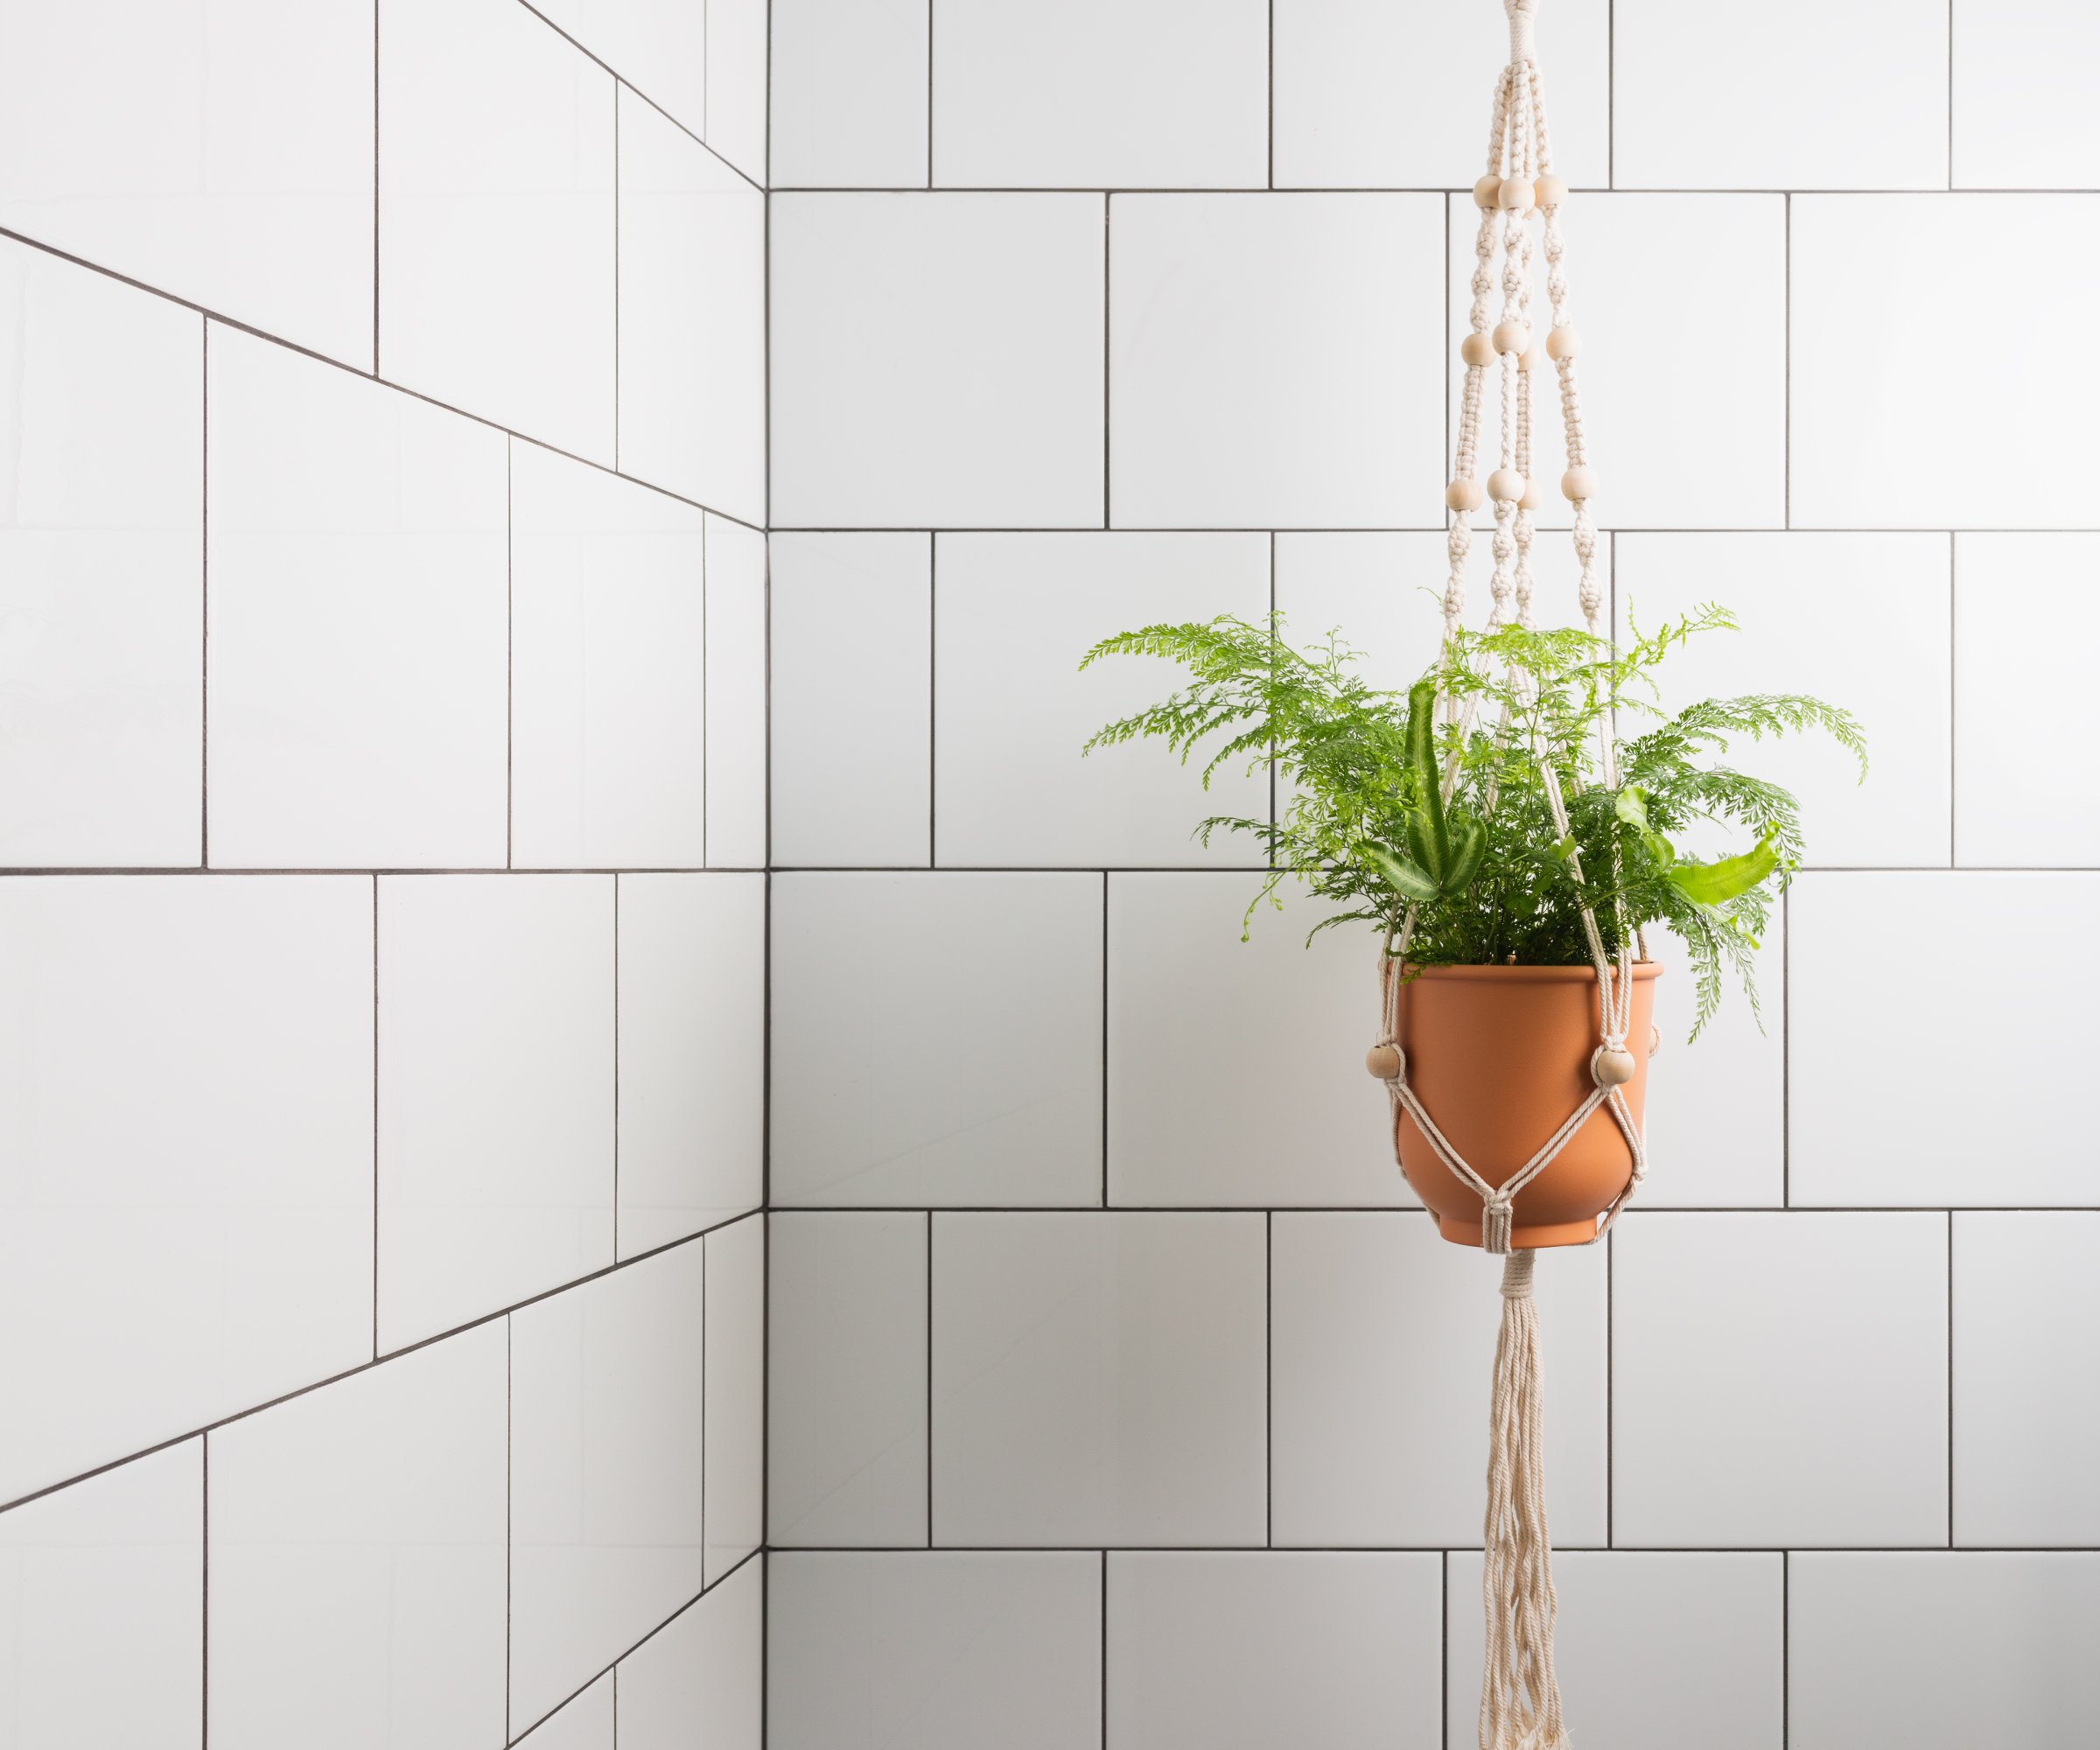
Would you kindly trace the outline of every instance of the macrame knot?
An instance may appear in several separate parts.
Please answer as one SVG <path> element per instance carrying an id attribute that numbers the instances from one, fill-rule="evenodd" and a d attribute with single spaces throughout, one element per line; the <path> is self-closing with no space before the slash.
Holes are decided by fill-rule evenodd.
<path id="1" fill-rule="evenodd" d="M 1530 1298 L 1533 1285 L 1535 1251 L 1530 1249 L 1510 1251 L 1505 1258 L 1501 1290 L 1502 1296 L 1508 1300 Z"/>
<path id="2" fill-rule="evenodd" d="M 1523 63 L 1535 58 L 1535 0 L 1505 0 L 1505 8 L 1510 27 L 1511 59 L 1512 63 Z"/>
<path id="3" fill-rule="evenodd" d="M 1484 1202 L 1482 1219 L 1482 1248 L 1488 1255 L 1510 1255 L 1513 1220 L 1512 1207 L 1508 1199 L 1499 1194 Z"/>

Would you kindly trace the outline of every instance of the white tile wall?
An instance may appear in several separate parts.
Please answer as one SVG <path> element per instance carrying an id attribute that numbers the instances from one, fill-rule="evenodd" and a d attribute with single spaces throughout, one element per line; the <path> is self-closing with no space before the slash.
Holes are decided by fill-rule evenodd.
<path id="1" fill-rule="evenodd" d="M 707 521 L 706 779 L 709 865 L 717 868 L 761 868 L 766 864 L 766 627 L 767 552 L 763 533 L 711 513 Z"/>
<path id="2" fill-rule="evenodd" d="M 768 28 L 769 9 L 766 0 L 705 0 L 707 55 L 707 111 L 705 137 L 710 146 L 761 186 L 767 183 Z"/>
<path id="3" fill-rule="evenodd" d="M 924 187 L 928 174 L 928 47 L 931 7 L 921 0 L 775 0 L 772 11 L 771 187 Z"/>
<path id="4" fill-rule="evenodd" d="M 942 1552 L 922 1555 L 783 1552 L 769 1561 L 769 1743 L 774 1750 L 830 1750 L 839 1745 L 909 1742 L 917 1750 L 971 1750 L 995 1742 L 1006 1750 L 1098 1750 L 1102 1739 L 1102 1557 L 1093 1552 Z"/>
<path id="5" fill-rule="evenodd" d="M 614 1750 L 615 1675 L 606 1673 L 517 1742 L 531 1750 Z"/>
<path id="6" fill-rule="evenodd" d="M 1040 1205 L 1098 1203 L 1102 1180 L 1102 878 L 1083 874 L 854 874 L 775 876 L 771 1158 L 774 1205 Z M 1018 980 L 1012 962 L 1017 935 L 1042 960 Z"/>
<path id="7" fill-rule="evenodd" d="M 542 1292 L 613 1263 L 613 880 L 609 876 L 454 876 L 383 877 L 378 883 L 378 1343 L 389 1351 Z"/>
<path id="8" fill-rule="evenodd" d="M 1952 77 L 1950 93 L 1953 187 L 1961 188 L 2090 188 L 2100 184 L 2100 144 L 2083 109 L 2080 72 L 2100 49 L 2100 19 L 2076 0 L 1951 0 Z"/>
<path id="9" fill-rule="evenodd" d="M 704 3 L 686 4 L 686 0 L 535 0 L 534 10 L 609 67 L 626 84 L 698 137 L 705 125 L 708 8 Z"/>
<path id="10" fill-rule="evenodd" d="M 704 1498 L 705 1580 L 710 1586 L 750 1556 L 764 1541 L 766 1220 L 762 1215 L 732 1224 L 706 1236 L 704 1337 Z"/>
<path id="11" fill-rule="evenodd" d="M 0 829 L 0 861 L 10 866 L 193 865 L 200 860 L 203 412 L 202 322 L 195 314 L 21 245 L 0 243 L 0 377 L 12 387 L 0 424 L 0 785 L 10 800 Z"/>
<path id="12" fill-rule="evenodd" d="M 45 1746 L 107 1745 L 170 1746 L 199 1744 L 203 1701 L 204 1489 L 202 1441 L 192 1439 L 0 1514 L 0 1739 L 4 1750 L 45 1750 Z"/>
<path id="13" fill-rule="evenodd" d="M 682 1750 L 696 1743 L 713 1750 L 760 1750 L 763 1735 L 764 1571 L 760 1562 L 749 1562 L 621 1662 L 618 1678 L 616 1742 L 626 1750 Z"/>

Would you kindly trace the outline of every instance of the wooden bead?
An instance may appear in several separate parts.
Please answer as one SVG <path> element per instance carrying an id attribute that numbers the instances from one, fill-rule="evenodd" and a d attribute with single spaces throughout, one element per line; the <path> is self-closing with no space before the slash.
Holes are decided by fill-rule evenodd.
<path id="1" fill-rule="evenodd" d="M 1662 1039 L 1658 1026 L 1651 1026 L 1648 1054 L 1651 1058 L 1659 1054 L 1662 1045 Z"/>
<path id="2" fill-rule="evenodd" d="M 1526 480 L 1524 492 L 1517 500 L 1518 508 L 1523 510 L 1536 510 L 1543 501 L 1543 495 L 1537 481 L 1534 479 Z"/>
<path id="3" fill-rule="evenodd" d="M 1554 326 L 1549 332 L 1545 345 L 1547 355 L 1557 362 L 1576 357 L 1580 349 L 1580 336 L 1572 325 L 1563 324 Z"/>
<path id="4" fill-rule="evenodd" d="M 1500 176 L 1491 173 L 1480 177 L 1474 186 L 1473 192 L 1476 206 L 1484 210 L 1496 207 L 1502 184 Z"/>
<path id="5" fill-rule="evenodd" d="M 1455 479 L 1447 485 L 1446 498 L 1447 508 L 1454 511 L 1472 511 L 1479 508 L 1482 501 L 1481 487 L 1477 481 L 1468 479 Z"/>
<path id="6" fill-rule="evenodd" d="M 1524 211 L 1534 205 L 1534 189 L 1531 182 L 1521 178 L 1509 178 L 1502 180 L 1497 191 L 1497 205 L 1504 211 Z"/>
<path id="7" fill-rule="evenodd" d="M 1518 368 L 1527 372 L 1537 370 L 1545 363 L 1545 354 L 1535 340 L 1518 358 Z"/>
<path id="8" fill-rule="evenodd" d="M 1597 480 L 1593 471 L 1586 465 L 1571 468 L 1564 473 L 1561 486 L 1564 496 L 1572 502 L 1581 502 L 1594 496 L 1597 487 Z"/>
<path id="9" fill-rule="evenodd" d="M 1404 1068 L 1404 1055 L 1396 1045 L 1375 1046 L 1366 1055 L 1366 1068 L 1372 1076 L 1382 1081 L 1394 1081 L 1401 1075 Z"/>
<path id="10" fill-rule="evenodd" d="M 1526 325 L 1515 319 L 1506 319 L 1497 324 L 1493 332 L 1493 344 L 1496 353 L 1522 354 L 1529 346 L 1530 333 Z"/>
<path id="11" fill-rule="evenodd" d="M 1498 501 L 1515 501 L 1521 499 L 1526 488 L 1526 481 L 1513 469 L 1498 468 L 1489 475 L 1487 484 L 1488 495 Z"/>
<path id="12" fill-rule="evenodd" d="M 1534 186 L 1534 197 L 1537 205 L 1543 208 L 1559 206 L 1566 200 L 1568 191 L 1565 180 L 1557 175 L 1548 173 L 1537 178 Z"/>
<path id="13" fill-rule="evenodd" d="M 1466 334 L 1461 344 L 1460 351 L 1463 362 L 1469 366 L 1485 366 L 1493 361 L 1494 352 L 1490 336 L 1485 332 L 1476 332 Z"/>
<path id="14" fill-rule="evenodd" d="M 1631 1081 L 1636 1073 L 1637 1066 L 1632 1054 L 1623 1049 L 1600 1046 L 1593 1052 L 1590 1064 L 1595 1085 L 1606 1089 L 1622 1085 Z"/>

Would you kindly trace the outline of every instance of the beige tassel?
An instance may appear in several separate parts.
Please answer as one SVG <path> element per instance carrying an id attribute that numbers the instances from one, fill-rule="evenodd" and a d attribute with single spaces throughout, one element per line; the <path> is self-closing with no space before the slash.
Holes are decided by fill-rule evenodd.
<path id="1" fill-rule="evenodd" d="M 1550 1550 L 1544 1490 L 1543 1416 L 1536 1308 L 1532 1298 L 1533 1250 L 1520 1249 L 1506 1255 L 1502 1288 L 1504 1304 L 1494 1365 L 1484 1546 L 1485 1658 L 1480 1723 L 1480 1750 L 1567 1750 L 1552 1647 L 1558 1605 L 1550 1574 Z"/>

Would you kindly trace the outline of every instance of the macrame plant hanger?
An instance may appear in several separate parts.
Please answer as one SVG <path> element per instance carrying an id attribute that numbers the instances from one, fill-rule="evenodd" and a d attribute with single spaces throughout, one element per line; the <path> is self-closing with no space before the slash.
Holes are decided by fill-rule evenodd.
<path id="1" fill-rule="evenodd" d="M 1447 641 L 1463 619 L 1474 512 L 1491 501 L 1493 520 L 1490 626 L 1533 625 L 1532 515 L 1543 498 L 1534 476 L 1534 388 L 1549 364 L 1557 376 L 1567 463 L 1559 487 L 1571 504 L 1580 605 L 1588 631 L 1599 637 L 1605 596 L 1595 566 L 1594 476 L 1588 464 L 1574 364 L 1580 343 L 1571 321 L 1559 219 L 1568 190 L 1553 166 L 1534 38 L 1535 0 L 1504 0 L 1511 51 L 1495 92 L 1486 173 L 1473 190 L 1480 213 L 1454 474 L 1447 487 L 1449 570 L 1442 609 Z M 1597 980 L 1600 1040 L 1590 1062 L 1593 1087 L 1529 1160 L 1499 1184 L 1490 1183 L 1452 1147 L 1409 1084 L 1399 1027 L 1404 963 L 1416 921 L 1411 905 L 1380 957 L 1382 1026 L 1371 1059 L 1388 1086 L 1396 1125 L 1404 1110 L 1448 1169 L 1481 1197 L 1483 1250 L 1503 1256 L 1502 1315 L 1494 1362 L 1484 1543 L 1486 1639 L 1479 1740 L 1482 1750 L 1564 1750 L 1568 1744 L 1552 1651 L 1557 1609 L 1545 1505 L 1537 1314 L 1532 1298 L 1534 1251 L 1511 1249 L 1514 1200 L 1600 1107 L 1608 1111 L 1628 1144 L 1631 1173 L 1596 1228 L 1600 1240 L 1648 1172 L 1644 1141 L 1621 1089 L 1636 1071 L 1628 1047 L 1635 939 L 1615 900 L 1617 954 L 1609 953 L 1592 905 L 1580 907 L 1586 941 Z M 1480 411 L 1489 369 L 1498 372 L 1500 464 L 1480 483 Z M 1531 338 L 1532 218 L 1538 217 L 1551 326 L 1542 349 Z M 1571 830 L 1558 773 L 1544 759 L 1538 767 L 1556 831 L 1565 840 Z M 1617 785 L 1614 738 L 1608 720 L 1599 730 L 1598 767 L 1606 786 Z M 1444 698 L 1444 721 L 1468 732 L 1474 706 Z M 1447 802 L 1458 774 L 1455 752 L 1443 774 Z M 1489 325 L 1499 257 L 1502 306 Z M 1585 884 L 1578 855 L 1569 863 L 1578 886 Z"/>

